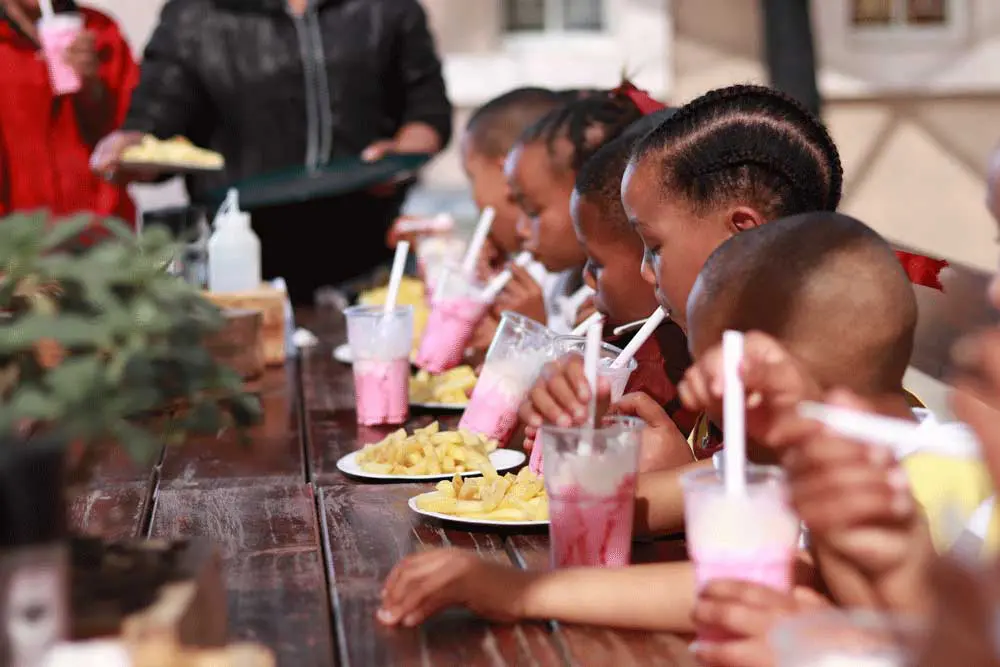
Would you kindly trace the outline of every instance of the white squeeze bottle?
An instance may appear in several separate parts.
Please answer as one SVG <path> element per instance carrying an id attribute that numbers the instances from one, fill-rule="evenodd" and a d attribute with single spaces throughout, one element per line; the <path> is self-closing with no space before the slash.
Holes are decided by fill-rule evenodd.
<path id="1" fill-rule="evenodd" d="M 214 220 L 214 231 L 208 242 L 208 289 L 213 292 L 239 292 L 257 290 L 261 284 L 261 255 L 260 240 L 251 228 L 249 213 L 240 210 L 237 189 L 230 189 Z"/>

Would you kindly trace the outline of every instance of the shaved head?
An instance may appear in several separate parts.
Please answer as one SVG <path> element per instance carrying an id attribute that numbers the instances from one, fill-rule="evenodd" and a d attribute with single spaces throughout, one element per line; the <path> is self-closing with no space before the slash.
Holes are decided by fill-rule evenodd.
<path id="1" fill-rule="evenodd" d="M 842 386 L 867 395 L 899 391 L 912 351 L 917 312 L 914 290 L 892 248 L 882 237 L 857 219 L 831 212 L 817 212 L 787 217 L 736 235 L 717 249 L 702 268 L 688 302 L 689 342 L 695 358 L 721 341 L 723 330 L 761 331 L 775 337 L 802 360 L 823 386 Z"/>

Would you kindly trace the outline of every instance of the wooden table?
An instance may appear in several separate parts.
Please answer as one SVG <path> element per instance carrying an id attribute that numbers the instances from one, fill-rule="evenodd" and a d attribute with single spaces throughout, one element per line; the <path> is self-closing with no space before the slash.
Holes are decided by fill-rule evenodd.
<path id="1" fill-rule="evenodd" d="M 367 484 L 344 477 L 335 469 L 337 458 L 381 437 L 385 430 L 359 429 L 354 418 L 351 368 L 332 360 L 332 348 L 343 340 L 343 319 L 338 313 L 300 313 L 301 322 L 319 335 L 322 343 L 282 369 L 269 370 L 260 387 L 267 415 L 247 447 L 232 437 L 196 440 L 166 451 L 154 466 L 139 469 L 118 458 L 102 463 L 92 488 L 73 503 L 71 520 L 78 531 L 115 538 L 134 536 L 208 536 L 220 549 L 225 566 L 231 635 L 265 643 L 277 653 L 280 665 L 364 667 L 390 665 L 437 665 L 476 666 L 693 665 L 684 641 L 672 635 L 616 631 L 546 623 L 492 624 L 460 610 L 444 613 L 417 629 L 387 629 L 374 620 L 380 588 L 387 573 L 401 557 L 418 549 L 448 545 L 476 550 L 481 556 L 518 567 L 547 567 L 548 535 L 457 530 L 421 519 L 407 508 L 406 500 L 427 487 L 415 484 Z M 453 427 L 454 416 L 416 414 L 407 428 L 438 419 Z"/>

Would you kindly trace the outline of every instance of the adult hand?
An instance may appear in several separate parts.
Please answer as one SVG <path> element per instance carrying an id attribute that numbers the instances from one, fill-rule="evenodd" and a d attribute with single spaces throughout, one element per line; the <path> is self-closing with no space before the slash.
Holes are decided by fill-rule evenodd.
<path id="1" fill-rule="evenodd" d="M 361 154 L 362 160 L 366 162 L 375 162 L 398 150 L 397 141 L 390 139 L 383 139 L 370 144 Z M 405 179 L 401 177 L 396 177 L 386 182 L 378 184 L 369 188 L 368 192 L 379 197 L 390 197 L 395 194 L 400 183 Z"/>
<path id="2" fill-rule="evenodd" d="M 108 135 L 99 141 L 91 157 L 90 164 L 92 171 L 102 176 L 108 180 L 122 183 L 132 181 L 154 181 L 159 175 L 159 171 L 150 169 L 121 169 L 121 163 L 122 155 L 127 148 L 140 144 L 145 134 L 139 132 L 119 130 Z"/>

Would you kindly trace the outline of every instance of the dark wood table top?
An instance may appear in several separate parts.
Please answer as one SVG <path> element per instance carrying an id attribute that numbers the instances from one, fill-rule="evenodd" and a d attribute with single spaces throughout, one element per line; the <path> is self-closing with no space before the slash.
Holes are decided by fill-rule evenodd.
<path id="1" fill-rule="evenodd" d="M 548 567 L 547 533 L 535 531 L 525 534 L 459 530 L 420 518 L 406 507 L 407 498 L 428 488 L 417 484 L 369 484 L 340 475 L 335 466 L 337 459 L 394 429 L 360 429 L 355 421 L 351 368 L 332 360 L 332 348 L 343 340 L 343 317 L 331 311 L 300 314 L 300 323 L 319 335 L 320 344 L 283 368 L 269 370 L 259 387 L 267 416 L 247 445 L 230 436 L 196 439 L 165 452 L 160 460 L 150 467 L 131 467 L 115 458 L 100 467 L 94 484 L 71 505 L 71 523 L 81 532 L 113 538 L 207 536 L 218 546 L 224 563 L 232 637 L 262 642 L 275 650 L 280 665 L 361 667 L 391 665 L 527 665 L 541 667 L 600 665 L 693 665 L 686 643 L 674 635 L 619 631 L 544 623 L 492 624 L 459 609 L 442 614 L 417 629 L 387 629 L 374 619 L 384 577 L 402 556 L 420 549 L 447 545 L 475 550 L 483 557 L 520 567 Z M 670 542 L 636 547 L 637 559 L 679 557 L 683 546 Z M 443 426 L 454 427 L 458 415 L 414 414 L 407 429 L 439 418 Z"/>

